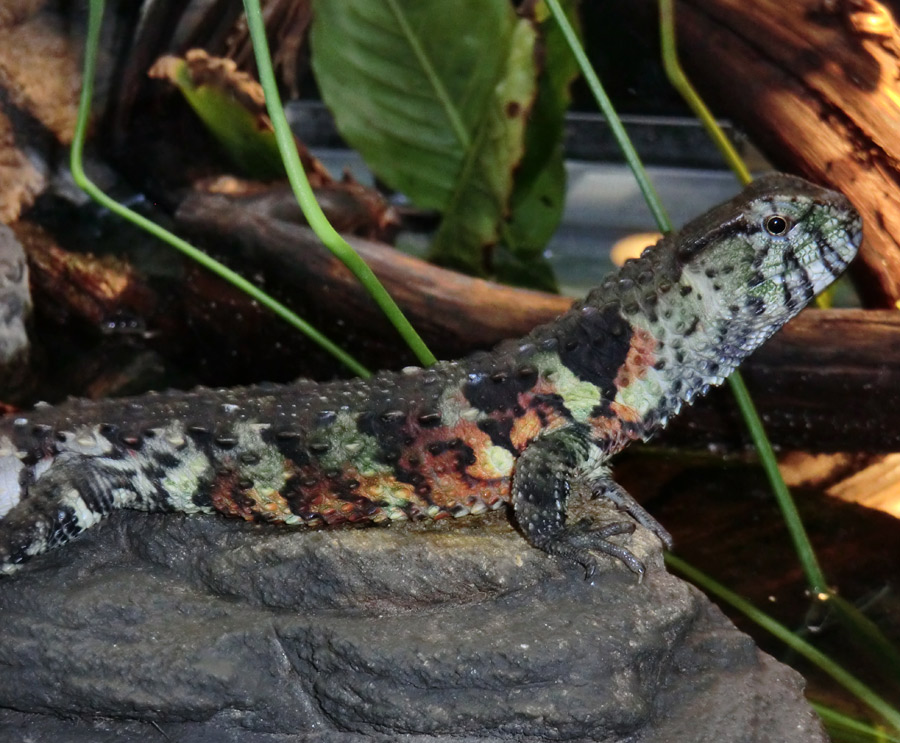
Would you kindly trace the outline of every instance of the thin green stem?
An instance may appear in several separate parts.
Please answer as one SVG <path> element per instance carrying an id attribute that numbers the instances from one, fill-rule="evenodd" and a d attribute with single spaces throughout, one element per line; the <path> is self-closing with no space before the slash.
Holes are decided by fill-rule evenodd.
<path id="1" fill-rule="evenodd" d="M 748 185 L 753 178 L 744 162 L 715 120 L 710 111 L 693 87 L 683 71 L 677 54 L 674 12 L 672 0 L 659 0 L 661 52 L 665 71 L 669 80 L 705 127 L 708 134 L 729 166 L 743 185 Z"/>
<path id="2" fill-rule="evenodd" d="M 878 664 L 887 677 L 894 679 L 900 679 L 900 653 L 895 645 L 889 641 L 874 622 L 858 607 L 844 599 L 840 595 L 834 594 L 830 596 L 828 604 L 838 621 L 856 637 L 861 640 L 858 647 Z"/>
<path id="3" fill-rule="evenodd" d="M 779 471 L 774 452 L 764 430 L 763 425 L 740 374 L 735 373 L 729 377 L 728 381 L 750 433 L 771 486 L 773 490 L 800 561 L 803 567 L 811 593 L 815 596 L 823 598 L 829 596 L 831 592 L 804 528 L 795 504 Z"/>
<path id="4" fill-rule="evenodd" d="M 669 80 L 702 123 L 709 136 L 743 186 L 751 182 L 752 176 L 745 163 L 723 131 L 684 72 L 677 53 L 675 14 L 672 0 L 659 0 L 661 53 L 664 69 Z M 826 308 L 830 305 L 827 297 L 824 293 L 815 298 L 816 304 L 821 308 Z"/>
<path id="5" fill-rule="evenodd" d="M 738 399 L 739 406 L 758 448 L 762 462 L 781 506 L 813 590 L 817 594 L 826 593 L 828 589 L 810 544 L 797 514 L 796 508 L 778 471 L 771 446 L 765 436 L 761 422 L 739 373 L 735 372 L 728 380 Z M 605 115 L 621 149 L 636 178 L 661 231 L 671 232 L 671 223 L 625 131 L 589 61 L 572 27 L 557 0 L 547 0 L 547 5 L 560 27 L 599 106 Z M 750 176 L 737 153 L 733 151 L 715 121 L 692 88 L 688 84 L 691 99 L 706 115 L 701 117 L 710 132 L 718 132 L 717 140 L 724 141 L 748 180 Z M 687 82 L 679 65 L 670 63 L 675 56 L 674 23 L 669 2 L 666 13 L 661 9 L 662 24 L 669 27 L 666 33 L 668 41 L 663 44 L 671 60 L 666 71 L 678 70 L 683 81 Z"/>
<path id="6" fill-rule="evenodd" d="M 887 734 L 882 728 L 877 728 L 836 711 L 824 705 L 814 702 L 809 703 L 832 732 L 843 731 L 858 733 L 874 743 L 900 743 L 900 737 Z"/>
<path id="7" fill-rule="evenodd" d="M 259 0 L 244 0 L 244 6 L 261 84 L 265 93 L 267 109 L 289 181 L 303 213 L 312 229 L 327 248 L 342 261 L 366 289 L 423 365 L 433 364 L 436 360 L 430 351 L 369 267 L 330 224 L 318 204 L 299 159 L 294 140 L 282 107 L 272 67 Z"/>
<path id="8" fill-rule="evenodd" d="M 728 603 L 756 623 L 785 643 L 796 652 L 817 666 L 883 718 L 894 730 L 900 732 L 900 713 L 871 689 L 817 649 L 799 638 L 787 628 L 769 617 L 749 602 L 670 553 L 665 556 L 667 564 L 684 575 L 708 593 Z"/>
<path id="9" fill-rule="evenodd" d="M 805 574 L 812 594 L 821 597 L 830 596 L 830 591 L 789 491 L 779 471 L 773 450 L 765 432 L 760 418 L 740 374 L 736 371 L 729 379 L 729 383 L 758 452 L 760 459 L 776 498 Z M 670 81 L 699 119 L 709 135 L 740 182 L 746 186 L 752 179 L 749 170 L 683 72 L 677 54 L 674 10 L 672 0 L 659 0 L 661 50 L 664 68 Z"/>
<path id="10" fill-rule="evenodd" d="M 74 182 L 93 199 L 107 209 L 152 234 L 246 293 L 258 302 L 288 322 L 338 359 L 355 373 L 362 376 L 370 376 L 370 372 L 347 353 L 286 307 L 263 292 L 238 274 L 170 232 L 112 199 L 103 192 L 86 176 L 83 166 L 83 153 L 93 92 L 97 52 L 105 4 L 105 0 L 90 0 L 88 31 L 86 40 L 82 87 L 75 131 L 70 154 L 70 166 Z"/>
<path id="11" fill-rule="evenodd" d="M 546 0 L 547 6 L 558 24 L 577 63 L 625 158 L 627 164 L 631 170 L 660 231 L 666 234 L 672 230 L 672 224 L 653 185 L 648 176 L 623 126 L 590 62 L 587 57 L 575 31 L 557 0 Z"/>

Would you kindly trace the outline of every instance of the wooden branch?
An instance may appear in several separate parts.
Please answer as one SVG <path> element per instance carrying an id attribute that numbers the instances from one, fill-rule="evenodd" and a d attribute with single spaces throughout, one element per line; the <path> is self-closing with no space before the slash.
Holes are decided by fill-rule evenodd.
<path id="1" fill-rule="evenodd" d="M 390 339 L 391 344 L 397 337 L 372 300 L 363 292 L 350 272 L 324 248 L 308 227 L 271 217 L 285 212 L 278 203 L 192 192 L 182 203 L 176 216 L 180 229 L 203 238 L 209 244 L 228 247 L 227 254 L 265 273 L 267 285 L 281 286 L 285 297 L 307 317 L 320 317 L 322 328 L 342 322 L 359 332 Z M 438 357 L 456 357 L 475 348 L 487 348 L 504 338 L 521 334 L 567 310 L 572 300 L 535 291 L 516 289 L 443 269 L 406 255 L 382 243 L 345 236 L 385 285 Z"/>
<path id="2" fill-rule="evenodd" d="M 898 103 L 896 38 L 889 44 L 884 36 L 863 35 L 838 12 L 829 15 L 821 11 L 822 0 L 681 0 L 677 5 L 679 39 L 689 73 L 715 110 L 733 117 L 774 164 L 843 190 L 864 216 L 866 240 L 854 272 L 865 289 L 872 306 L 893 307 L 900 297 L 900 175 L 900 120 Z"/>

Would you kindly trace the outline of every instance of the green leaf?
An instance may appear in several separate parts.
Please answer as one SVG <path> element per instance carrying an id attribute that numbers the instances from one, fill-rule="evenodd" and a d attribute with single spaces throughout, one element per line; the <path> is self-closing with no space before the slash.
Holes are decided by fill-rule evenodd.
<path id="1" fill-rule="evenodd" d="M 246 175 L 265 180 L 284 177 L 284 168 L 271 127 L 261 125 L 259 116 L 250 111 L 227 89 L 211 84 L 194 84 L 186 62 L 178 60 L 168 71 L 168 77 L 179 89 L 188 103 L 224 149 L 237 167 Z"/>
<path id="2" fill-rule="evenodd" d="M 544 60 L 539 80 L 538 94 L 527 125 L 524 157 L 515 175 L 515 184 L 511 199 L 509 220 L 503 235 L 508 250 L 523 264 L 544 265 L 539 258 L 562 218 L 565 197 L 566 177 L 562 144 L 566 112 L 570 102 L 570 86 L 578 74 L 578 66 L 558 26 L 541 0 L 534 7 L 534 20 L 539 24 L 541 56 Z M 504 271 L 501 263 L 497 261 L 494 269 L 500 280 L 552 291 L 558 290 L 554 276 L 532 271 L 533 281 L 515 279 Z M 577 0 L 569 0 L 563 3 L 564 10 L 572 23 L 577 23 Z"/>
<path id="3" fill-rule="evenodd" d="M 440 226 L 431 246 L 430 259 L 441 264 L 484 275 L 490 271 L 494 261 L 482 251 L 499 241 L 513 186 L 513 174 L 523 155 L 527 115 L 536 91 L 536 69 L 534 58 L 535 30 L 530 22 L 517 19 L 509 46 L 509 56 L 505 69 L 484 109 L 474 141 L 468 152 Z"/>
<path id="4" fill-rule="evenodd" d="M 322 94 L 347 142 L 359 151 L 384 182 L 406 194 L 416 205 L 441 210 L 445 216 L 432 249 L 433 258 L 483 275 L 488 268 L 483 250 L 497 241 L 513 187 L 513 173 L 523 155 L 525 123 L 536 93 L 535 26 L 516 16 L 508 0 L 456 0 L 452 3 L 420 0 L 316 0 L 312 32 L 313 66 Z"/>
<path id="5" fill-rule="evenodd" d="M 542 169 L 527 182 L 516 180 L 514 191 L 511 197 L 510 216 L 502 231 L 504 248 L 509 257 L 505 262 L 496 251 L 493 262 L 493 273 L 499 281 L 550 292 L 558 292 L 559 288 L 552 267 L 543 257 L 543 253 L 562 217 L 565 196 L 566 176 L 561 144 L 554 150 Z"/>
<path id="6" fill-rule="evenodd" d="M 558 294 L 559 289 L 552 266 L 542 254 L 529 255 L 524 259 L 512 253 L 504 245 L 497 245 L 493 251 L 492 264 L 494 275 L 501 277 L 504 283 Z"/>

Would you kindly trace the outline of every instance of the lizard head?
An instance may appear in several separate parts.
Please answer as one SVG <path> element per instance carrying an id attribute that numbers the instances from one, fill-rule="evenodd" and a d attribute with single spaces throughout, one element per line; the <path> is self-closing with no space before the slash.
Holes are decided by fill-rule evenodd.
<path id="1" fill-rule="evenodd" d="M 814 185 L 797 177 L 775 174 L 760 178 L 736 197 L 688 224 L 678 233 L 674 255 L 683 272 L 683 279 L 701 291 L 705 288 L 711 315 L 722 315 L 715 305 L 723 303 L 730 307 L 729 297 L 744 297 L 752 314 L 761 318 L 758 324 L 776 323 L 780 326 L 799 311 L 842 272 L 855 255 L 861 240 L 861 221 L 856 211 L 843 195 Z"/>
<path id="2" fill-rule="evenodd" d="M 749 355 L 825 288 L 848 266 L 862 241 L 860 216 L 844 196 L 795 177 L 777 174 L 761 177 L 736 197 L 701 216 L 645 251 L 639 259 L 627 261 L 620 271 L 594 290 L 579 310 L 605 319 L 611 313 L 627 321 L 633 350 L 623 363 L 634 373 L 617 378 L 615 400 L 630 407 L 644 422 L 646 432 L 651 432 L 709 386 L 718 384 Z"/>
<path id="3" fill-rule="evenodd" d="M 709 350 L 719 357 L 720 372 L 728 372 L 783 325 L 840 275 L 855 255 L 861 241 L 861 219 L 846 197 L 793 176 L 775 174 L 759 178 L 738 196 L 686 225 L 675 237 L 671 256 L 680 272 L 676 289 L 686 296 L 680 311 L 697 318 L 697 329 L 707 334 L 715 345 Z"/>

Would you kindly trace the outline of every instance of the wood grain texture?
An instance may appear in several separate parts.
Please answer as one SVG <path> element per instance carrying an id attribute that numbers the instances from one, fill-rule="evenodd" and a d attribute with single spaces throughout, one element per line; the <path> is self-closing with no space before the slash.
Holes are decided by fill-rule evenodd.
<path id="1" fill-rule="evenodd" d="M 269 280 L 290 287 L 291 303 L 308 317 L 322 316 L 321 327 L 343 322 L 352 330 L 383 336 L 393 344 L 396 334 L 347 268 L 326 250 L 308 227 L 272 217 L 283 212 L 281 204 L 192 192 L 182 203 L 176 216 L 180 227 L 208 243 L 228 248 L 228 254 L 262 270 Z M 567 310 L 573 300 L 559 296 L 506 286 L 436 267 L 378 242 L 346 236 L 348 240 L 376 274 L 435 353 L 442 358 L 458 356 L 475 348 L 488 348 L 501 339 L 522 334 Z"/>
<path id="2" fill-rule="evenodd" d="M 865 290 L 869 306 L 893 307 L 900 297 L 900 175 L 896 169 L 900 156 L 900 92 L 896 46 L 883 38 L 861 35 L 839 14 L 821 13 L 819 0 L 683 0 L 676 5 L 680 48 L 690 75 L 715 112 L 732 117 L 777 166 L 844 191 L 864 217 L 866 239 L 854 271 Z"/>

